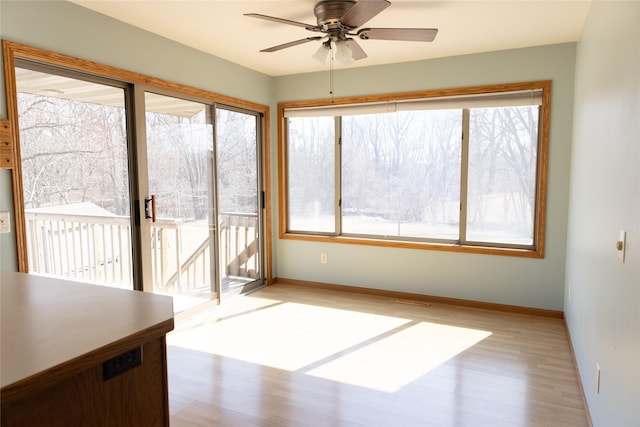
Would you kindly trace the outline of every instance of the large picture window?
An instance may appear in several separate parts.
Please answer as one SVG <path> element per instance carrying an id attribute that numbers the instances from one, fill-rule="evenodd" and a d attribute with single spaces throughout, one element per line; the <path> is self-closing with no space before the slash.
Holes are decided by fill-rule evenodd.
<path id="1" fill-rule="evenodd" d="M 326 104 L 317 101 L 280 104 L 281 133 L 281 237 L 286 238 L 491 253 L 539 257 L 543 256 L 547 150 L 550 81 L 518 84 L 372 97 L 364 103 L 351 99 L 332 100 Z"/>

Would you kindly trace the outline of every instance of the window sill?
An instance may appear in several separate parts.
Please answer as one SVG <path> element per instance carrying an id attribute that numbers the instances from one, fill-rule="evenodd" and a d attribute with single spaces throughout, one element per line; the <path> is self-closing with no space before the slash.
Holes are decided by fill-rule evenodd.
<path id="1" fill-rule="evenodd" d="M 491 255 L 507 256 L 527 258 L 544 258 L 544 253 L 542 249 L 523 249 L 487 246 L 438 243 L 395 240 L 388 240 L 368 238 L 336 236 L 312 235 L 288 232 L 286 233 L 280 233 L 280 239 L 287 240 L 291 240 L 339 244 L 348 244 L 369 246 L 439 251 Z"/>

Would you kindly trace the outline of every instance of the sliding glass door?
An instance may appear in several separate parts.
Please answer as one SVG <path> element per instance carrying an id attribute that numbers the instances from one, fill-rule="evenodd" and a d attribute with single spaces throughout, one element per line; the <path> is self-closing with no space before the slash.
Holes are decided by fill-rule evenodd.
<path id="1" fill-rule="evenodd" d="M 22 181 L 29 272 L 116 287 L 133 288 L 130 179 L 128 166 L 129 152 L 125 103 L 127 86 L 100 79 L 83 80 L 64 73 L 52 74 L 40 69 L 16 68 L 16 81 L 19 122 Z"/>
<path id="2" fill-rule="evenodd" d="M 151 263 L 154 292 L 175 295 L 175 304 L 186 309 L 210 300 L 240 294 L 262 285 L 261 214 L 261 188 L 258 145 L 260 116 L 242 111 L 146 92 L 145 96 L 146 144 L 149 192 L 155 212 L 151 225 Z"/>
<path id="3" fill-rule="evenodd" d="M 263 274 L 261 232 L 262 226 L 261 215 L 263 203 L 260 178 L 261 174 L 259 161 L 260 119 L 259 115 L 231 109 L 227 107 L 217 106 L 216 111 L 217 182 L 219 206 L 218 221 L 219 225 L 221 290 L 223 297 L 245 292 L 263 284 Z"/>
<path id="4" fill-rule="evenodd" d="M 211 101 L 75 73 L 20 60 L 15 68 L 19 119 L 22 181 L 29 272 L 80 281 L 171 295 L 177 312 L 253 289 L 264 284 L 262 217 L 263 201 L 260 145 L 262 116 L 258 113 L 217 105 Z"/>
<path id="5" fill-rule="evenodd" d="M 212 109 L 208 105 L 173 97 L 145 92 L 146 145 L 149 192 L 152 196 L 151 207 L 151 259 L 153 288 L 154 292 L 175 295 L 174 304 L 178 311 L 218 298 L 216 261 L 217 255 L 216 244 L 214 166 Z"/>

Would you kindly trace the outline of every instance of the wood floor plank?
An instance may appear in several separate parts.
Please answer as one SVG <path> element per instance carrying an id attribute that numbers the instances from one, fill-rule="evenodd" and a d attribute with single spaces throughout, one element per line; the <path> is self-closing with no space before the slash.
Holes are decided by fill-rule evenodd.
<path id="1" fill-rule="evenodd" d="M 171 420 L 173 426 L 347 426 L 351 427 L 374 426 L 588 426 L 587 419 L 565 328 L 561 319 L 429 303 L 413 303 L 384 296 L 368 295 L 277 284 L 180 321 L 167 338 Z"/>

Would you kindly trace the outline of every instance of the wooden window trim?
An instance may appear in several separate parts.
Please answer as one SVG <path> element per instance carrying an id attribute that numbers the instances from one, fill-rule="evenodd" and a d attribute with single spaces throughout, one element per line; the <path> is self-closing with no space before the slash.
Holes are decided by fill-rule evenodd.
<path id="1" fill-rule="evenodd" d="M 401 248 L 509 256 L 532 258 L 544 258 L 549 138 L 550 120 L 551 80 L 466 87 L 376 95 L 283 102 L 278 103 L 277 111 L 278 117 L 278 149 L 279 239 L 329 243 L 363 245 L 394 248 Z M 453 96 L 475 95 L 536 89 L 542 89 L 542 103 L 540 111 L 539 145 L 537 155 L 536 180 L 536 193 L 534 223 L 533 249 L 520 249 L 459 244 L 448 244 L 389 240 L 340 236 L 313 235 L 288 232 L 287 168 L 286 129 L 285 109 L 324 106 L 396 101 Z"/>
<path id="2" fill-rule="evenodd" d="M 270 199 L 271 190 L 270 177 L 270 108 L 264 105 L 169 81 L 50 51 L 2 39 L 7 111 L 11 136 L 13 161 L 12 180 L 16 234 L 16 243 L 18 272 L 29 272 L 28 265 L 27 247 L 20 150 L 17 96 L 17 90 L 15 76 L 15 60 L 20 59 L 91 75 L 110 79 L 130 84 L 143 86 L 204 99 L 216 103 L 253 111 L 262 115 L 262 132 L 264 145 L 262 149 L 264 186 L 266 194 L 265 207 L 265 279 L 269 285 L 272 281 L 272 209 Z"/>

